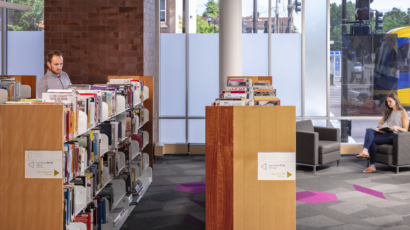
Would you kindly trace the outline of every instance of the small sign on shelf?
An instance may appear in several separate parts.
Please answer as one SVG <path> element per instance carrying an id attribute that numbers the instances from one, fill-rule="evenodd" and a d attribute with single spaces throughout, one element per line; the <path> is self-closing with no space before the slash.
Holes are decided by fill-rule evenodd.
<path id="1" fill-rule="evenodd" d="M 25 150 L 25 178 L 53 178 L 62 179 L 62 157 L 63 151 L 34 150 Z"/>
<path id="2" fill-rule="evenodd" d="M 296 180 L 296 156 L 295 152 L 258 152 L 258 180 Z"/>

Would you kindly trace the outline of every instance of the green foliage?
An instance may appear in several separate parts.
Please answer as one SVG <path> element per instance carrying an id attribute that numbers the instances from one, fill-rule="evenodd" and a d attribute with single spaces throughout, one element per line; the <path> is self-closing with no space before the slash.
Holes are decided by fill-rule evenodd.
<path id="1" fill-rule="evenodd" d="M 341 50 L 342 32 L 342 6 L 341 4 L 339 5 L 333 2 L 330 6 L 330 40 L 334 41 L 334 44 L 329 48 L 332 50 Z M 349 1 L 347 4 L 346 8 L 347 12 L 347 21 L 351 21 L 355 20 L 355 4 Z M 348 25 L 347 29 L 347 33 L 350 33 L 350 28 Z"/>
<path id="2" fill-rule="evenodd" d="M 29 12 L 14 10 L 9 10 L 8 29 L 11 31 L 38 31 L 38 25 L 44 17 L 44 0 L 10 0 L 7 2 L 10 2 L 25 5 L 34 6 Z"/>
<path id="3" fill-rule="evenodd" d="M 336 51 L 341 51 L 342 31 L 342 5 L 340 4 L 332 3 L 330 6 L 330 40 L 334 41 L 334 45 L 331 45 L 330 49 Z M 388 32 L 389 31 L 396 28 L 409 26 L 410 18 L 410 8 L 408 8 L 407 12 L 399 10 L 401 9 L 394 7 L 393 6 L 392 10 L 385 13 L 383 19 L 383 27 L 382 31 Z M 347 5 L 347 21 L 355 21 L 355 4 L 348 0 Z M 375 28 L 375 16 L 369 21 L 365 21 L 364 24 L 370 24 L 373 32 Z M 347 34 L 350 34 L 350 23 L 347 26 Z M 379 33 L 381 32 L 379 29 Z"/>
<path id="4" fill-rule="evenodd" d="M 211 25 L 208 24 L 207 20 L 202 20 L 200 15 L 197 15 L 197 33 L 214 33 L 214 26 L 211 22 Z M 216 31 L 219 32 L 219 27 L 218 28 L 217 26 Z"/>
<path id="5" fill-rule="evenodd" d="M 218 17 L 219 15 L 219 0 L 217 2 L 214 0 L 210 0 L 205 4 L 206 8 L 202 15 L 202 17 L 208 17 L 208 15 L 209 15 L 214 18 Z M 211 21 L 211 24 L 209 25 L 207 20 L 203 20 L 200 15 L 197 15 L 197 33 L 214 33 L 214 21 Z M 216 27 L 216 32 L 219 32 L 219 27 Z"/>
<path id="6" fill-rule="evenodd" d="M 401 10 L 395 7 L 390 11 L 385 13 L 383 19 L 383 24 L 382 22 L 383 27 L 383 31 L 385 31 L 387 32 L 393 29 L 401 27 L 409 26 L 409 19 L 410 15 L 408 13 L 410 9 L 408 9 L 408 12 L 401 11 Z"/>
<path id="7" fill-rule="evenodd" d="M 219 15 L 219 0 L 216 3 L 214 0 L 210 0 L 205 4 L 206 8 L 202 15 L 202 17 L 207 17 L 209 15 L 213 17 L 218 17 Z"/>

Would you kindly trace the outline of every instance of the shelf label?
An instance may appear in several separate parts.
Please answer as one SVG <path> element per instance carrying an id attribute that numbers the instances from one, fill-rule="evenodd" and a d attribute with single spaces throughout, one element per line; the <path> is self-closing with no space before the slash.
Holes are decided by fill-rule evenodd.
<path id="1" fill-rule="evenodd" d="M 296 156 L 295 152 L 258 152 L 258 180 L 296 180 Z"/>
<path id="2" fill-rule="evenodd" d="M 25 150 L 25 178 L 55 178 L 62 179 L 62 157 L 63 151 L 53 151 L 31 150 Z"/>

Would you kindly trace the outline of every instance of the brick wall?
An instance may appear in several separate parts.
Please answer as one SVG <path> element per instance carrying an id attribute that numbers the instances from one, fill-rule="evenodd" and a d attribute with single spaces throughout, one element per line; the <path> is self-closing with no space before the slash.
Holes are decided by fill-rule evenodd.
<path id="1" fill-rule="evenodd" d="M 143 34 L 143 48 L 144 72 L 144 76 L 155 76 L 155 66 L 156 62 L 155 57 L 155 28 L 156 30 L 155 23 L 155 0 L 144 0 L 144 10 L 143 14 L 144 20 L 143 18 L 144 23 Z M 155 108 L 158 102 L 158 93 L 153 89 L 149 90 L 154 90 L 153 97 L 153 108 Z M 154 109 L 152 112 L 154 121 L 158 121 L 158 111 Z M 158 140 L 158 134 L 153 135 L 153 143 L 156 143 Z M 153 127 L 154 133 L 157 128 L 158 123 L 153 121 Z M 159 83 L 157 77 L 154 77 L 154 87 Z"/>
<path id="2" fill-rule="evenodd" d="M 108 75 L 116 75 L 153 76 L 155 72 L 155 0 L 150 0 L 45 0 L 45 55 L 52 50 L 59 50 L 63 52 L 64 60 L 64 71 L 68 73 L 73 84 L 97 84 L 106 83 Z"/>

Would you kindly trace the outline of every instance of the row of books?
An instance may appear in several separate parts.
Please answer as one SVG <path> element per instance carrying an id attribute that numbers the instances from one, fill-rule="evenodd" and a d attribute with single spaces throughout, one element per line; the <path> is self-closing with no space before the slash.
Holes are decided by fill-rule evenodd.
<path id="1" fill-rule="evenodd" d="M 236 78 L 232 78 L 228 79 L 227 84 L 227 90 L 223 91 L 220 97 L 216 99 L 213 105 L 220 106 L 251 106 L 255 105 L 260 106 L 275 106 L 280 105 L 280 101 L 276 94 L 276 89 L 273 88 L 269 81 L 257 81 L 253 83 L 251 78 L 241 77 Z"/>
<path id="2" fill-rule="evenodd" d="M 65 181 L 70 186 L 83 186 L 86 191 L 86 203 L 89 205 L 100 196 L 106 198 L 107 202 L 107 209 L 109 213 L 113 212 L 114 199 L 115 189 L 112 183 L 107 183 L 113 179 L 121 179 L 125 181 L 125 191 L 128 193 L 136 192 L 137 180 L 141 173 L 133 168 L 126 167 L 121 170 L 119 164 L 119 158 L 120 154 L 125 154 L 125 164 L 129 165 L 133 162 L 138 162 L 140 158 L 141 154 L 133 158 L 135 151 L 143 151 L 143 135 L 142 131 L 137 130 L 137 133 L 132 133 L 129 138 L 121 142 L 117 143 L 118 138 L 111 139 L 111 144 L 118 144 L 117 148 L 103 152 L 105 149 L 100 147 L 104 145 L 102 140 L 108 140 L 111 138 L 101 138 L 102 135 L 110 137 L 119 135 L 120 130 L 116 128 L 121 121 L 107 121 L 96 127 L 84 134 L 64 144 L 67 150 L 64 155 L 65 159 L 64 163 Z M 83 221 L 87 220 L 87 214 L 81 213 L 73 219 L 75 223 L 77 219 Z M 70 151 L 84 154 L 75 156 L 79 159 L 77 160 L 70 155 Z M 139 114 L 139 112 L 130 111 L 126 111 L 126 115 Z M 80 169 L 78 170 L 68 163 L 70 160 Z M 138 148 L 133 151 L 131 142 Z M 132 126 L 136 127 L 137 125 L 131 122 Z M 104 144 L 109 147 L 109 142 Z M 97 221 L 97 226 L 99 225 L 100 221 Z M 139 120 L 138 115 L 135 119 Z"/>
<path id="3" fill-rule="evenodd" d="M 127 108 L 131 108 L 136 104 L 144 100 L 143 95 L 144 84 L 143 81 L 126 79 L 124 84 L 118 84 L 118 81 L 110 82 L 106 85 L 98 85 L 94 86 L 88 85 L 72 85 L 66 90 L 57 90 L 49 89 L 47 93 L 43 93 L 41 102 L 36 99 L 23 99 L 18 102 L 7 102 L 7 104 L 33 104 L 56 103 L 63 103 L 65 107 L 65 138 L 67 141 L 95 126 L 110 117 L 111 117 Z M 121 79 L 111 79 L 114 80 L 123 80 Z M 146 86 L 145 90 L 149 90 Z M 119 99 L 121 98 L 125 98 L 125 100 Z"/>
<path id="4" fill-rule="evenodd" d="M 97 196 L 90 202 L 81 210 L 76 210 L 76 207 L 74 203 L 75 199 L 75 186 L 82 186 L 80 185 L 69 186 L 67 184 L 64 188 L 64 213 L 63 215 L 64 229 L 72 222 L 77 222 L 82 223 L 86 226 L 87 230 L 101 230 L 103 224 L 107 223 L 107 208 L 109 208 L 109 202 L 112 198 L 109 191 Z"/>
<path id="5" fill-rule="evenodd" d="M 102 123 L 83 134 L 65 143 L 64 166 L 64 182 L 70 186 L 85 186 L 88 206 L 92 205 L 95 200 L 100 196 L 106 197 L 107 202 L 107 206 L 110 213 L 117 210 L 111 210 L 114 202 L 114 187 L 111 183 L 105 184 L 109 181 L 115 178 L 122 179 L 126 182 L 126 192 L 135 192 L 135 187 L 137 180 L 136 173 L 126 168 L 120 172 L 119 159 L 120 152 L 124 153 L 127 165 L 132 160 L 133 152 L 132 150 L 131 139 L 138 145 L 136 151 L 142 151 L 143 143 L 142 132 L 138 129 L 147 119 L 143 117 L 145 109 L 140 105 L 132 110 L 128 110 L 118 115 L 112 119 Z M 91 222 L 91 225 L 100 226 L 100 222 L 104 225 L 104 221 L 93 221 L 92 214 L 82 212 L 74 218 L 73 222 L 84 222 L 88 229 L 89 224 L 85 223 Z M 67 114 L 67 123 L 68 125 L 70 121 Z M 122 142 L 120 141 L 127 137 L 131 137 Z M 103 146 L 109 147 L 105 149 Z M 98 195 L 98 191 L 101 191 Z"/>
<path id="6" fill-rule="evenodd" d="M 15 101 L 20 99 L 21 97 L 21 83 L 15 80 L 15 78 L 3 78 L 1 79 L 0 80 L 0 89 L 2 89 L 6 91 L 7 97 L 5 101 Z"/>

